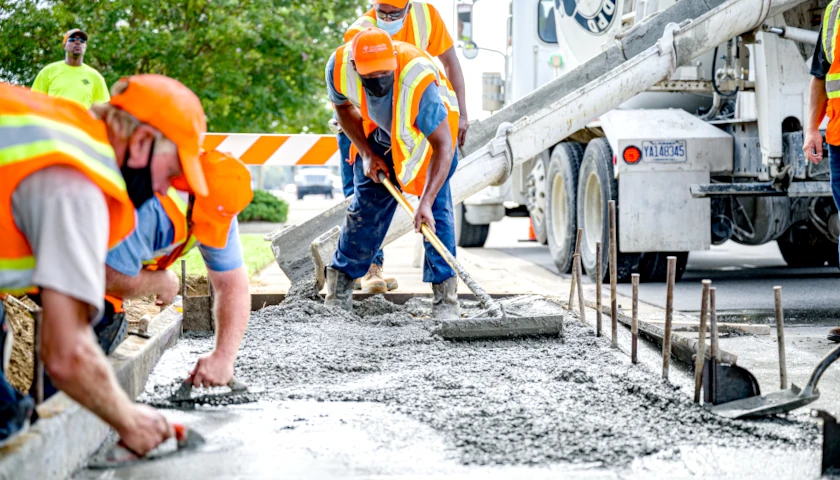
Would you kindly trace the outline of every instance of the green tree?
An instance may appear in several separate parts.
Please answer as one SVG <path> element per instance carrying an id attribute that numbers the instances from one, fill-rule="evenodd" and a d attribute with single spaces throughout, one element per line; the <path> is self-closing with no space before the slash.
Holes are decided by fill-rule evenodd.
<path id="1" fill-rule="evenodd" d="M 60 43 L 64 32 L 75 27 L 85 29 L 91 36 L 85 61 L 102 73 L 109 85 L 123 76 L 138 73 L 160 73 L 179 79 L 200 97 L 207 113 L 209 130 L 219 132 L 325 132 L 330 113 L 323 76 L 326 62 L 334 49 L 341 44 L 344 31 L 361 13 L 366 0 L 309 0 L 304 2 L 287 0 L 112 0 L 104 1 L 74 0 L 51 1 L 37 0 L 0 1 L 0 80 L 30 86 L 39 70 L 49 63 L 63 59 L 64 53 Z"/>

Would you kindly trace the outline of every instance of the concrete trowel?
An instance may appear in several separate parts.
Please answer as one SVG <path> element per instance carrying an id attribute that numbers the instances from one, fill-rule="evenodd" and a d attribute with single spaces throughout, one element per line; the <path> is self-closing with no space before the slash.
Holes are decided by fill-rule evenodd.
<path id="1" fill-rule="evenodd" d="M 441 320 L 433 333 L 446 339 L 457 340 L 485 339 L 540 335 L 562 335 L 563 316 L 519 316 L 510 314 L 475 282 L 464 268 L 444 245 L 433 231 L 424 222 L 421 226 L 421 232 L 458 275 L 463 282 L 476 296 L 484 312 L 475 317 L 467 319 Z M 412 220 L 414 219 L 414 209 L 382 171 L 378 173 L 379 179 Z"/>
<path id="2" fill-rule="evenodd" d="M 817 385 L 821 377 L 827 368 L 840 357 L 840 345 L 824 357 L 816 367 L 805 387 L 801 389 L 795 385 L 791 385 L 791 388 L 772 393 L 767 395 L 751 397 L 722 404 L 711 408 L 712 412 L 723 417 L 736 419 L 741 418 L 755 418 L 782 413 L 786 413 L 816 401 L 820 396 Z"/>
<path id="3" fill-rule="evenodd" d="M 95 454 L 87 468 L 101 470 L 127 467 L 141 463 L 160 460 L 200 449 L 206 442 L 203 436 L 194 430 L 182 424 L 174 424 L 175 438 L 166 441 L 142 457 L 126 447 L 121 441 Z"/>
<path id="4" fill-rule="evenodd" d="M 180 408 L 192 408 L 198 405 L 228 405 L 248 403 L 254 401 L 254 391 L 250 390 L 246 384 L 234 377 L 227 385 L 230 390 L 226 392 L 194 396 L 192 396 L 193 385 L 191 376 L 183 381 L 178 389 L 174 394 L 167 398 L 168 405 L 153 405 L 161 407 L 166 406 Z"/>

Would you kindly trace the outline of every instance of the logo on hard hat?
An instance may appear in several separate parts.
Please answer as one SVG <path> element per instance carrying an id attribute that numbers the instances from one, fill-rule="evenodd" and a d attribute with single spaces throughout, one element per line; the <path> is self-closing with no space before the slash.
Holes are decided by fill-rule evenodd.
<path id="1" fill-rule="evenodd" d="M 558 11 L 562 11 L 565 15 L 575 19 L 578 24 L 590 33 L 600 35 L 606 32 L 612 25 L 616 17 L 616 4 L 618 0 L 576 0 L 555 0 L 555 7 Z"/>
<path id="2" fill-rule="evenodd" d="M 383 44 L 380 44 L 376 45 L 365 45 L 362 49 L 362 53 L 375 53 L 387 50 L 387 45 Z"/>

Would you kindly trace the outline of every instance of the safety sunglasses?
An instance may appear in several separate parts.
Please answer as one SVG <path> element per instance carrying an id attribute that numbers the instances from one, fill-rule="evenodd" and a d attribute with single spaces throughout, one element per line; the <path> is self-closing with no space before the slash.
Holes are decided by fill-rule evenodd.
<path id="1" fill-rule="evenodd" d="M 399 11 L 392 13 L 385 13 L 380 11 L 378 5 L 375 8 L 377 16 L 379 19 L 387 21 L 394 21 L 398 20 L 404 16 L 410 6 L 410 2 L 406 7 Z"/>
<path id="2" fill-rule="evenodd" d="M 87 42 L 87 40 L 83 38 L 79 37 L 69 37 L 67 41 L 71 43 L 78 42 L 82 43 L 83 44 Z"/>

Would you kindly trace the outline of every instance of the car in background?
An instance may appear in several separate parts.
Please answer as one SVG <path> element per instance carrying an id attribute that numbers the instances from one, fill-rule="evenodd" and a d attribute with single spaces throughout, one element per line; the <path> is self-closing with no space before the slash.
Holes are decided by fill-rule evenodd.
<path id="1" fill-rule="evenodd" d="M 335 175 L 329 168 L 321 167 L 302 167 L 294 178 L 298 200 L 302 199 L 307 195 L 318 194 L 322 194 L 329 198 L 333 198 L 334 182 Z"/>

